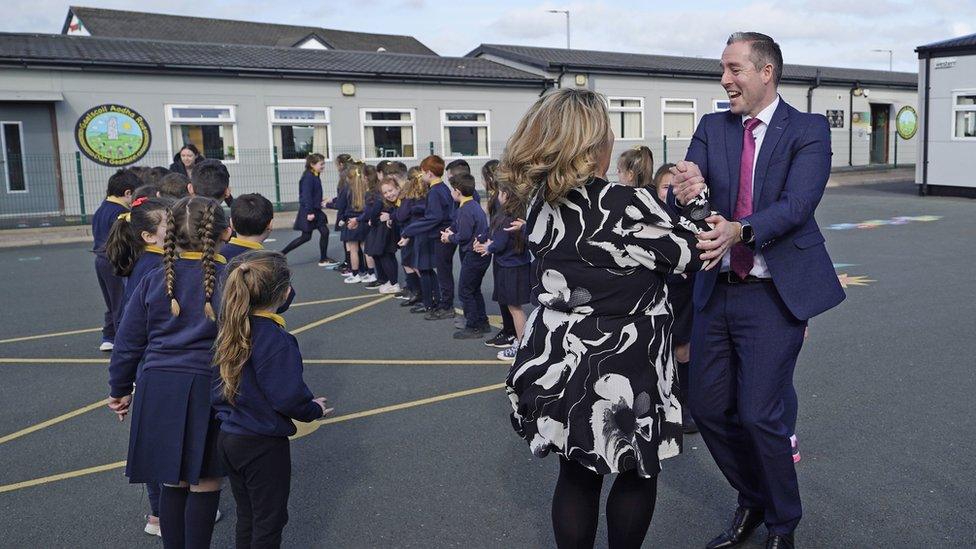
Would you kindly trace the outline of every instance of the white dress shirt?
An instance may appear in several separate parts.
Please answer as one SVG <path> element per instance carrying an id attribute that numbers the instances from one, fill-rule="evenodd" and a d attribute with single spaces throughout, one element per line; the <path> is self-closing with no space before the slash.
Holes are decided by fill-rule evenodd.
<path id="1" fill-rule="evenodd" d="M 773 102 L 765 108 L 756 116 L 761 122 L 752 131 L 755 141 L 755 152 L 753 158 L 753 191 L 756 178 L 755 169 L 757 160 L 762 146 L 766 130 L 780 102 L 780 98 L 778 94 Z M 767 265 L 761 253 L 757 250 L 754 254 L 754 263 L 752 268 L 749 273 L 750 275 L 761 278 L 769 278 L 770 276 Z M 722 265 L 720 270 L 724 272 L 730 270 L 731 254 L 731 249 L 724 254 L 722 261 Z M 744 114 L 741 118 L 741 122 L 744 128 L 746 123 L 751 117 Z"/>

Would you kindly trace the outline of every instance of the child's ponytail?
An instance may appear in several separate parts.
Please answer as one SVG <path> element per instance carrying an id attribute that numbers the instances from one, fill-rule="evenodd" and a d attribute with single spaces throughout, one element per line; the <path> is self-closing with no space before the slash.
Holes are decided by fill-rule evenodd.
<path id="1" fill-rule="evenodd" d="M 113 268 L 115 276 L 124 277 L 129 276 L 137 260 L 143 249 L 144 245 L 131 229 L 130 214 L 124 213 L 113 223 L 106 241 L 105 248 L 106 255 Z"/>
<path id="2" fill-rule="evenodd" d="M 175 296 L 175 264 L 177 257 L 176 245 L 177 235 L 176 215 L 178 207 L 186 208 L 186 199 L 183 199 L 167 214 L 167 228 L 164 240 L 164 253 L 163 257 L 165 280 L 165 287 L 167 296 L 170 300 L 171 314 L 175 317 L 180 316 L 180 306 Z"/>
<path id="3" fill-rule="evenodd" d="M 242 254 L 231 261 L 228 267 L 229 272 L 223 287 L 218 334 L 215 343 L 214 363 L 219 369 L 222 382 L 222 395 L 232 406 L 239 387 L 244 365 L 251 356 L 251 315 L 258 311 L 273 311 L 286 300 L 290 287 L 290 272 L 285 258 L 281 253 L 267 250 L 257 250 Z"/>
<path id="4" fill-rule="evenodd" d="M 211 201 L 206 206 L 202 220 L 198 228 L 198 237 L 202 244 L 202 254 L 203 282 L 205 299 L 204 310 L 208 319 L 216 322 L 216 316 L 211 301 L 216 283 L 216 268 L 214 264 L 216 252 L 216 236 L 214 232 L 214 226 L 215 210 L 220 207 L 215 202 Z"/>
<path id="5" fill-rule="evenodd" d="M 618 166 L 620 169 L 632 172 L 634 177 L 633 186 L 640 188 L 652 187 L 654 183 L 653 153 L 647 146 L 641 145 L 625 151 L 621 154 Z"/>

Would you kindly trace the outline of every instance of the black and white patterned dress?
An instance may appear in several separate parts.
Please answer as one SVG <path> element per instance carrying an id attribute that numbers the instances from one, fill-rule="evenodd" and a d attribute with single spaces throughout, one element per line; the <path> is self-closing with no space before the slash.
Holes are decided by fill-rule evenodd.
<path id="1" fill-rule="evenodd" d="M 641 476 L 650 477 L 659 473 L 661 460 L 681 453 L 682 419 L 672 354 L 671 329 L 672 317 L 664 278 L 670 273 L 698 270 L 702 267 L 694 235 L 708 226 L 672 215 L 651 192 L 594 179 L 554 205 L 538 200 L 531 206 L 527 220 L 530 249 L 533 255 L 533 292 L 540 306 L 531 313 L 519 351 L 507 378 L 507 391 L 513 407 L 512 424 L 539 458 L 552 450 L 601 474 L 637 469 Z"/>

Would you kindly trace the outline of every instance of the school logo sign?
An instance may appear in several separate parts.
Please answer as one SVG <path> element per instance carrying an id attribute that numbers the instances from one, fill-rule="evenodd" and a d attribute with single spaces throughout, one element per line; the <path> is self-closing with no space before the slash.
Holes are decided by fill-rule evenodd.
<path id="1" fill-rule="evenodd" d="M 896 117 L 896 124 L 897 132 L 901 138 L 907 140 L 912 138 L 916 134 L 918 126 L 918 116 L 914 108 L 906 105 L 900 109 Z"/>
<path id="2" fill-rule="evenodd" d="M 127 107 L 114 104 L 103 104 L 90 109 L 81 116 L 76 124 L 75 135 L 78 147 L 86 157 L 103 166 L 120 167 L 135 163 L 145 155 L 151 143 L 151 132 L 145 119 L 137 112 Z"/>

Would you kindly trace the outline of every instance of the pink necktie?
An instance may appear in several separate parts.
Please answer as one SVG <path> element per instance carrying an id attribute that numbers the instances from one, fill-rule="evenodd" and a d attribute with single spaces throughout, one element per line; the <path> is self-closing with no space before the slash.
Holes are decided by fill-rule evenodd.
<path id="1" fill-rule="evenodd" d="M 744 124 L 743 145 L 740 161 L 739 188 L 733 218 L 737 221 L 751 215 L 753 198 L 753 167 L 756 144 L 753 130 L 763 122 L 757 118 L 751 118 Z M 731 253 L 731 270 L 738 275 L 740 279 L 745 279 L 753 267 L 754 261 L 754 252 L 741 242 L 733 246 Z"/>

